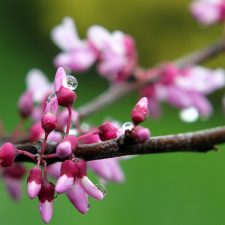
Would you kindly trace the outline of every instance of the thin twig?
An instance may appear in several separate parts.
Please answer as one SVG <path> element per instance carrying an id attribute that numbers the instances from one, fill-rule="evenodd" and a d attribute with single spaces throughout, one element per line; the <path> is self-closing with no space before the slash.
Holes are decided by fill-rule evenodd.
<path id="1" fill-rule="evenodd" d="M 154 74 L 152 74 L 150 78 L 146 80 L 142 81 L 137 81 L 135 80 L 131 82 L 121 83 L 123 84 L 114 85 L 104 92 L 83 106 L 78 109 L 79 113 L 80 119 L 83 119 L 98 111 L 130 93 L 132 91 L 140 89 L 140 88 L 160 80 L 160 75 L 156 69 Z M 223 39 L 212 44 L 206 48 L 197 51 L 180 58 L 172 62 L 180 67 L 185 67 L 201 63 L 210 59 L 216 56 L 221 52 L 225 51 L 225 40 Z"/>

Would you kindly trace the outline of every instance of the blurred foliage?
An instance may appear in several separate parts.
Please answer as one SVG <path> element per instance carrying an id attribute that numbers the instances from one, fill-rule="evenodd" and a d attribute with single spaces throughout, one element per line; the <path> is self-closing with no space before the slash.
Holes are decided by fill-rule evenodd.
<path id="1" fill-rule="evenodd" d="M 12 130 L 19 119 L 17 114 L 16 103 L 19 96 L 25 88 L 24 78 L 29 69 L 36 67 L 42 69 L 52 80 L 55 70 L 52 64 L 52 59 L 59 51 L 50 40 L 49 33 L 52 27 L 59 23 L 64 16 L 72 16 L 75 20 L 81 36 L 84 37 L 87 29 L 90 25 L 97 24 L 103 25 L 110 30 L 120 29 L 134 36 L 139 53 L 141 64 L 147 67 L 155 64 L 160 61 L 173 59 L 183 54 L 203 47 L 222 36 L 223 29 L 222 25 L 206 28 L 199 26 L 190 15 L 188 8 L 190 1 L 164 0 L 133 0 L 115 1 L 97 0 L 84 1 L 78 0 L 38 1 L 22 0 L 18 1 L 8 0 L 0 0 L 0 66 L 1 70 L 0 83 L 0 101 L 2 105 L 0 112 L 0 116 L 6 125 L 7 130 Z M 75 211 L 65 197 L 61 196 L 56 199 L 54 218 L 51 224 L 108 225 L 115 224 L 132 225 L 141 224 L 164 225 L 220 225 L 225 223 L 225 147 L 220 147 L 221 151 L 217 153 L 199 154 L 183 154 L 151 155 L 138 157 L 122 162 L 127 181 L 123 184 L 109 184 L 106 199 L 101 202 L 91 201 L 93 207 L 87 215 L 81 215 Z M 151 128 L 153 135 L 159 135 L 200 129 L 219 125 L 224 123 L 224 117 L 217 94 L 214 95 L 215 113 L 211 120 L 190 124 L 184 124 L 177 117 L 178 111 L 164 104 L 164 113 L 162 117 L 154 122 L 151 118 L 144 124 Z M 5 225 L 20 224 L 41 224 L 41 220 L 39 215 L 37 201 L 29 201 L 25 194 L 20 204 L 16 204 L 9 200 L 1 184 L 0 205 L 1 223 Z M 96 76 L 95 71 L 91 70 L 88 74 L 79 75 L 78 101 L 76 105 L 81 105 L 105 89 L 107 82 Z M 100 123 L 102 119 L 109 115 L 122 121 L 129 121 L 129 112 L 137 99 L 138 94 L 134 93 L 127 97 L 97 113 L 88 120 L 92 123 Z M 224 55 L 207 64 L 214 67 L 225 67 Z"/>

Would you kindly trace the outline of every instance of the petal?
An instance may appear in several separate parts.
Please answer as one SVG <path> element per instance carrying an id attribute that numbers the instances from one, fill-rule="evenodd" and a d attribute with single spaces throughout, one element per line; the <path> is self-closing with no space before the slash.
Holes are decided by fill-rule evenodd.
<path id="1" fill-rule="evenodd" d="M 57 92 L 63 84 L 63 79 L 67 78 L 66 77 L 66 73 L 65 70 L 61 67 L 59 67 L 56 72 L 55 78 L 54 81 L 54 88 L 55 92 Z"/>
<path id="2" fill-rule="evenodd" d="M 45 75 L 44 76 L 43 72 L 37 69 L 33 69 L 29 71 L 26 77 L 26 79 L 27 89 L 32 92 L 34 100 L 34 101 L 39 102 L 41 102 L 46 95 L 50 92 L 52 91 L 52 87 Z"/>
<path id="3" fill-rule="evenodd" d="M 74 177 L 69 177 L 65 174 L 61 176 L 60 176 L 58 180 L 57 181 L 55 189 L 57 193 L 62 193 L 66 192 L 70 189 L 74 182 Z"/>
<path id="4" fill-rule="evenodd" d="M 6 188 L 12 199 L 17 201 L 18 200 L 21 198 L 21 185 L 20 180 L 12 178 L 7 177 L 4 179 L 6 186 Z"/>
<path id="5" fill-rule="evenodd" d="M 121 165 L 120 167 L 118 159 L 112 158 L 113 159 L 108 159 L 109 161 L 108 163 L 112 171 L 113 177 L 112 181 L 119 182 L 119 183 L 124 181 L 125 177 L 122 168 L 121 170 Z"/>
<path id="6" fill-rule="evenodd" d="M 52 217 L 53 213 L 53 202 L 50 202 L 46 200 L 45 202 L 40 202 L 40 211 L 42 218 L 43 222 L 47 224 L 49 223 Z"/>
<path id="7" fill-rule="evenodd" d="M 87 176 L 85 176 L 79 180 L 81 180 L 81 183 L 83 187 L 87 194 L 88 194 L 97 200 L 99 200 L 103 199 L 104 195 L 90 180 Z"/>
<path id="8" fill-rule="evenodd" d="M 75 24 L 72 18 L 68 17 L 65 17 L 60 25 L 54 27 L 51 33 L 51 37 L 53 41 L 57 46 L 63 50 L 67 51 L 72 49 L 76 46 L 79 41 L 79 39 L 75 25 Z"/>
<path id="9" fill-rule="evenodd" d="M 39 193 L 41 189 L 41 184 L 38 184 L 34 181 L 30 182 L 29 181 L 27 187 L 28 195 L 31 199 L 32 199 L 38 196 Z"/>
<path id="10" fill-rule="evenodd" d="M 57 179 L 60 177 L 61 170 L 61 166 L 62 162 L 57 162 L 48 166 L 47 167 L 47 171 L 48 175 L 49 175 Z"/>
<path id="11" fill-rule="evenodd" d="M 84 189 L 83 188 L 80 182 L 80 179 L 76 179 L 74 184 L 72 188 L 67 192 L 67 197 L 68 197 L 70 201 L 79 212 L 83 214 L 87 213 L 88 209 L 89 209 L 88 200 L 88 196 Z"/>
<path id="12" fill-rule="evenodd" d="M 111 35 L 108 30 L 107 30 L 103 27 L 96 25 L 89 27 L 87 34 L 88 38 L 88 39 L 93 46 L 97 49 L 99 50 L 103 50 L 103 49 L 109 41 L 110 39 L 110 35 Z"/>

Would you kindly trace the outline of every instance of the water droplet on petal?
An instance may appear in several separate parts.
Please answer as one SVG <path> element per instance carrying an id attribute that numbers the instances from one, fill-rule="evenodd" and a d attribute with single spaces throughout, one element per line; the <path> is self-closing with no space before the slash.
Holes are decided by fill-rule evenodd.
<path id="1" fill-rule="evenodd" d="M 95 186 L 104 194 L 102 195 L 106 195 L 106 189 L 104 185 L 100 184 L 95 184 Z"/>
<path id="2" fill-rule="evenodd" d="M 73 76 L 71 75 L 67 75 L 62 81 L 64 87 L 68 88 L 73 91 L 74 90 L 77 88 L 78 84 L 78 83 L 77 79 Z"/>
<path id="3" fill-rule="evenodd" d="M 89 209 L 87 209 L 88 211 L 91 207 L 91 206 L 89 202 L 87 208 Z"/>
<path id="4" fill-rule="evenodd" d="M 47 103 L 48 103 L 57 95 L 53 93 L 54 94 L 49 95 L 47 99 Z"/>
<path id="5" fill-rule="evenodd" d="M 180 116 L 181 120 L 183 120 L 185 122 L 191 123 L 197 121 L 199 117 L 199 113 L 197 109 L 194 107 L 189 107 L 187 108 L 186 108 L 180 111 Z"/>
<path id="6" fill-rule="evenodd" d="M 122 131 L 125 132 L 127 130 L 132 130 L 132 129 L 134 126 L 132 122 L 127 122 L 123 124 L 122 127 Z"/>

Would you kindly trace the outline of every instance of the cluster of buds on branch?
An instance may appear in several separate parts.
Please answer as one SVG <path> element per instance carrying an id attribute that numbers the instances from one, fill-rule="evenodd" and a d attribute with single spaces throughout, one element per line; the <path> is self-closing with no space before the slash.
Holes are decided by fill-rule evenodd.
<path id="1" fill-rule="evenodd" d="M 151 134 L 149 129 L 141 126 L 149 114 L 153 117 L 160 115 L 160 102 L 165 101 L 181 110 L 180 114 L 182 119 L 187 122 L 193 122 L 200 116 L 205 118 L 212 114 L 213 107 L 206 96 L 225 86 L 225 71 L 221 69 L 208 69 L 196 64 L 225 50 L 224 41 L 198 53 L 192 55 L 184 61 L 181 65 L 177 62 L 163 63 L 153 68 L 145 69 L 140 67 L 134 41 L 132 37 L 120 31 L 111 33 L 104 28 L 96 25 L 89 28 L 87 32 L 87 39 L 81 40 L 78 36 L 73 19 L 66 17 L 63 22 L 52 30 L 52 40 L 64 51 L 55 58 L 54 62 L 57 67 L 54 82 L 50 83 L 41 71 L 34 69 L 29 72 L 26 79 L 27 87 L 18 102 L 18 107 L 21 118 L 21 123 L 12 134 L 1 138 L 0 157 L 0 164 L 2 177 L 12 198 L 19 200 L 21 193 L 20 183 L 27 171 L 22 162 L 29 161 L 36 165 L 28 171 L 27 180 L 27 192 L 30 199 L 38 198 L 42 219 L 45 223 L 49 223 L 53 214 L 53 206 L 56 195 L 66 194 L 69 200 L 78 211 L 83 214 L 88 212 L 89 207 L 88 196 L 101 201 L 105 195 L 105 189 L 103 185 L 110 181 L 123 183 L 124 175 L 119 163 L 126 155 L 181 151 L 205 152 L 213 149 L 215 144 L 225 143 L 225 128 L 220 128 L 184 135 L 150 138 Z M 101 125 L 91 126 L 82 122 L 85 117 L 133 90 L 138 90 L 142 96 L 131 112 L 131 122 L 127 122 L 122 125 L 116 121 L 104 121 Z M 82 72 L 87 70 L 96 63 L 99 74 L 110 82 L 111 87 L 106 93 L 79 109 L 72 108 L 77 98 L 75 91 L 78 85 L 77 79 L 73 75 L 68 75 L 66 71 Z M 198 0 L 192 4 L 192 11 L 199 21 L 208 24 L 224 20 L 224 1 Z M 101 184 L 96 185 L 87 177 L 88 169 L 92 170 L 99 178 Z M 27 119 L 32 121 L 31 127 L 25 133 L 22 126 Z M 205 15 L 205 9 L 209 10 Z"/>
<path id="2" fill-rule="evenodd" d="M 87 177 L 87 168 L 88 166 L 105 182 L 109 181 L 122 182 L 124 178 L 123 173 L 119 165 L 119 159 L 115 158 L 109 159 L 105 159 L 88 162 L 76 156 L 76 151 L 78 144 L 87 144 L 98 143 L 118 138 L 124 135 L 139 142 L 144 142 L 148 140 L 150 136 L 149 130 L 139 125 L 145 120 L 148 114 L 148 100 L 144 97 L 138 101 L 131 114 L 132 122 L 125 123 L 121 128 L 116 122 L 110 121 L 106 121 L 98 127 L 91 127 L 84 129 L 80 126 L 78 114 L 72 107 L 77 97 L 74 91 L 78 85 L 76 78 L 67 74 L 63 68 L 59 67 L 56 73 L 53 85 L 47 83 L 42 74 L 35 71 L 29 73 L 27 78 L 28 82 L 28 88 L 21 97 L 18 104 L 20 114 L 23 119 L 30 119 L 34 122 L 29 133 L 29 137 L 30 141 L 42 141 L 41 149 L 34 155 L 22 149 L 18 149 L 11 143 L 6 143 L 1 146 L 0 152 L 1 166 L 4 170 L 3 175 L 9 190 L 14 198 L 18 199 L 19 195 L 19 185 L 15 185 L 16 182 L 12 182 L 12 179 L 19 181 L 25 174 L 25 169 L 21 164 L 13 163 L 18 155 L 25 155 L 36 164 L 33 168 L 28 171 L 27 186 L 28 196 L 33 199 L 38 197 L 40 204 L 40 211 L 44 222 L 49 223 L 53 214 L 53 205 L 56 195 L 65 193 L 70 201 L 79 212 L 86 214 L 89 208 L 88 195 L 97 200 L 103 199 L 105 194 L 104 186 L 100 185 L 96 185 Z M 53 142 L 56 146 L 55 153 L 51 154 L 45 151 L 47 144 Z M 44 83 L 43 90 L 36 88 L 32 89 L 33 92 L 29 91 L 36 82 L 37 86 Z M 48 165 L 47 159 L 60 159 L 60 162 Z M 36 96 L 35 89 L 40 94 L 39 103 L 35 102 L 34 96 Z M 56 179 L 55 185 L 48 180 L 50 176 Z M 12 137 L 16 142 L 17 137 L 15 133 Z M 23 171 L 18 170 L 18 167 L 22 167 Z M 46 87 L 49 87 L 48 91 Z"/>

